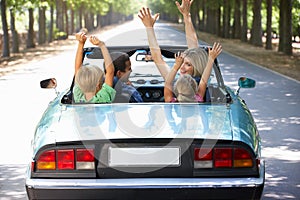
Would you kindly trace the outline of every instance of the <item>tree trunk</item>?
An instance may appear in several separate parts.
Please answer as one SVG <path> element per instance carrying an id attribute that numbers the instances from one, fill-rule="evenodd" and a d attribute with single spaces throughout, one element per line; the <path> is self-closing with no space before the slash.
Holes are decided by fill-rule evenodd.
<path id="1" fill-rule="evenodd" d="M 38 24 L 39 28 L 38 35 L 38 44 L 45 44 L 46 42 L 46 14 L 45 16 L 46 7 L 43 6 L 39 8 L 39 13 Z"/>
<path id="2" fill-rule="evenodd" d="M 53 41 L 53 30 L 54 14 L 54 7 L 51 3 L 50 8 L 50 17 L 49 28 L 48 41 L 49 43 Z"/>
<path id="3" fill-rule="evenodd" d="M 28 32 L 27 39 L 27 43 L 26 47 L 29 48 L 33 48 L 35 47 L 34 38 L 34 17 L 33 8 L 29 8 L 28 10 L 29 16 L 29 23 Z"/>
<path id="4" fill-rule="evenodd" d="M 216 32 L 217 36 L 220 36 L 222 31 L 221 30 L 221 6 L 219 3 L 216 11 L 216 19 L 215 17 L 216 22 L 214 23 L 216 23 L 216 27 L 214 28 L 216 28 Z"/>
<path id="5" fill-rule="evenodd" d="M 253 20 L 251 32 L 251 44 L 255 45 L 256 46 L 263 46 L 262 43 L 262 35 L 261 14 L 261 8 L 262 0 L 254 0 L 253 3 Z"/>
<path id="6" fill-rule="evenodd" d="M 95 18 L 93 13 L 90 13 L 89 16 L 89 25 L 91 30 L 94 30 L 95 28 L 95 24 L 94 26 L 95 22 L 94 18 L 95 20 Z"/>
<path id="7" fill-rule="evenodd" d="M 279 47 L 278 51 L 283 52 L 288 55 L 292 55 L 293 54 L 292 49 L 292 11 L 291 13 L 292 7 L 292 0 L 280 0 L 280 9 L 279 36 Z"/>
<path id="8" fill-rule="evenodd" d="M 101 23 L 101 17 L 103 17 L 99 14 L 97 14 L 97 28 L 101 28 L 102 24 Z"/>
<path id="9" fill-rule="evenodd" d="M 15 27 L 15 11 L 14 9 L 10 9 L 10 22 L 12 37 L 12 53 L 19 53 L 19 36 L 17 31 Z"/>
<path id="10" fill-rule="evenodd" d="M 56 0 L 56 28 L 57 28 L 59 32 L 64 32 L 65 28 L 64 30 L 64 20 L 63 5 L 63 0 Z"/>
<path id="11" fill-rule="evenodd" d="M 240 0 L 235 0 L 234 12 L 234 16 L 233 31 L 233 37 L 236 38 L 241 38 L 241 12 L 240 8 L 241 8 Z"/>
<path id="12" fill-rule="evenodd" d="M 78 11 L 78 18 L 79 16 L 78 21 L 79 19 L 78 27 L 78 31 L 83 28 L 84 28 L 82 22 L 83 18 L 82 20 L 83 12 L 83 5 L 81 5 Z"/>
<path id="13" fill-rule="evenodd" d="M 243 21 L 242 25 L 241 34 L 241 41 L 243 42 L 247 42 L 248 40 L 247 33 L 248 35 L 248 19 L 247 15 L 248 16 L 247 12 L 248 6 L 248 0 L 243 0 L 243 7 L 242 14 L 243 12 L 242 17 Z"/>
<path id="14" fill-rule="evenodd" d="M 9 57 L 10 55 L 9 44 L 9 40 L 8 27 L 6 13 L 6 0 L 1 0 L 1 17 L 3 33 L 2 44 L 3 42 L 2 51 L 2 57 Z"/>
<path id="15" fill-rule="evenodd" d="M 194 2 L 193 7 L 191 7 L 190 11 L 192 23 L 193 23 L 194 27 L 197 27 L 197 14 L 198 10 L 197 12 L 196 8 L 195 4 L 196 5 L 195 3 L 197 2 Z"/>
<path id="16" fill-rule="evenodd" d="M 272 3 L 273 5 L 272 0 L 267 0 L 267 21 L 266 34 L 267 32 L 266 37 L 266 47 L 265 47 L 267 50 L 271 50 L 272 48 Z"/>
<path id="17" fill-rule="evenodd" d="M 215 21 L 216 11 L 214 9 L 210 8 L 208 8 L 207 13 L 207 32 L 213 34 L 217 33 L 215 31 L 216 22 L 215 24 Z"/>
<path id="18" fill-rule="evenodd" d="M 65 23 L 64 27 L 64 31 L 67 35 L 68 37 L 69 33 L 69 24 L 68 9 L 67 3 L 65 0 L 63 3 L 63 12 L 65 17 L 63 18 L 65 19 L 64 23 Z"/>
<path id="19" fill-rule="evenodd" d="M 201 21 L 199 12 L 200 10 L 200 5 L 199 1 L 197 1 L 193 3 L 196 3 L 196 6 L 194 7 L 195 9 L 195 17 L 194 15 L 195 19 L 195 28 L 199 29 L 200 27 Z"/>
<path id="20" fill-rule="evenodd" d="M 84 18 L 84 26 L 88 31 L 92 31 L 91 30 L 89 23 L 89 12 L 84 12 L 84 16 L 83 14 Z"/>
<path id="21" fill-rule="evenodd" d="M 224 0 L 224 4 L 223 19 L 223 37 L 226 38 L 230 38 L 230 15 L 231 11 L 230 0 Z"/>
<path id="22" fill-rule="evenodd" d="M 70 34 L 73 34 L 75 31 L 75 27 L 74 29 L 75 25 L 74 27 L 75 21 L 74 10 L 72 7 L 70 11 L 71 12 L 70 27 Z"/>
<path id="23" fill-rule="evenodd" d="M 86 28 L 90 31 L 94 30 L 95 26 L 94 28 L 94 15 L 92 13 L 86 12 L 84 15 L 84 20 L 85 28 Z"/>
<path id="24" fill-rule="evenodd" d="M 206 4 L 206 0 L 202 0 L 202 6 L 201 4 L 202 10 L 202 18 L 201 16 L 202 20 L 201 21 L 199 30 L 204 31 L 206 30 L 206 23 L 207 25 L 206 20 L 206 15 L 207 11 L 206 7 L 207 9 Z"/>

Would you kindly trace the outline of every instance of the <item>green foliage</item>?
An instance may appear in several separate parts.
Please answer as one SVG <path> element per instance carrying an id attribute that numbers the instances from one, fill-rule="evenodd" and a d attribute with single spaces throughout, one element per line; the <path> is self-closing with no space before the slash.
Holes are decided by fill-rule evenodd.
<path id="1" fill-rule="evenodd" d="M 67 39 L 67 33 L 65 32 L 58 32 L 54 35 L 54 39 L 56 40 L 60 40 Z"/>
<path id="2" fill-rule="evenodd" d="M 167 16 L 171 19 L 175 19 L 181 17 L 181 16 L 175 4 L 175 0 L 64 0 L 62 1 L 67 2 L 68 8 L 73 10 L 76 15 L 81 7 L 83 7 L 84 12 L 88 12 L 95 15 L 99 14 L 103 16 L 107 14 L 111 8 L 113 12 L 127 16 L 133 14 L 137 14 L 142 7 L 150 7 L 153 13 L 159 13 L 163 16 Z M 7 0 L 7 9 L 13 9 L 16 16 L 16 25 L 18 30 L 23 30 L 27 25 L 28 18 L 27 14 L 28 8 L 35 8 L 35 28 L 37 27 L 36 24 L 38 18 L 37 9 L 40 6 L 46 6 L 48 11 L 50 5 L 55 5 L 56 0 Z M 299 35 L 300 29 L 300 0 L 293 0 L 292 11 L 292 27 L 294 34 Z M 279 25 L 279 0 L 273 0 L 272 25 L 272 30 L 278 32 Z M 224 1 L 218 0 L 206 0 L 204 5 L 212 9 L 218 8 L 221 4 L 221 11 Z M 266 9 L 266 1 L 262 0 L 262 28 L 265 30 L 267 14 Z M 252 0 L 248 0 L 248 27 L 251 27 L 252 21 Z M 201 5 L 204 0 L 194 0 L 194 4 Z M 59 37 L 63 37 L 64 33 L 56 33 L 55 36 Z M 234 6 L 234 0 L 230 0 L 232 9 Z M 201 6 L 198 13 L 202 13 Z M 177 1 L 181 4 L 181 0 Z"/>
<path id="3" fill-rule="evenodd" d="M 66 32 L 60 31 L 56 28 L 54 28 L 53 32 L 54 32 L 53 36 L 54 34 L 54 40 L 60 40 L 67 39 L 67 37 L 68 37 Z"/>
<path id="4" fill-rule="evenodd" d="M 113 11 L 119 13 L 126 15 L 128 15 L 134 12 L 132 10 L 133 1 L 129 0 L 121 0 L 123 1 L 114 0 L 112 3 L 113 7 Z"/>
<path id="5" fill-rule="evenodd" d="M 175 4 L 175 1 L 163 0 L 149 0 L 149 6 L 153 12 L 158 13 L 168 13 L 166 14 L 174 13 L 179 14 L 178 10 Z"/>
<path id="6" fill-rule="evenodd" d="M 296 36 L 300 36 L 300 1 L 293 1 L 292 12 L 292 27 L 293 35 Z"/>
<path id="7" fill-rule="evenodd" d="M 175 4 L 175 0 L 148 0 L 148 5 L 154 14 L 155 13 L 162 13 L 174 15 L 180 15 Z M 300 2 L 299 0 L 295 0 L 293 1 L 292 12 L 292 17 L 293 15 L 292 24 L 293 33 L 299 35 L 300 19 Z M 279 31 L 279 19 L 280 17 L 279 12 L 280 14 L 279 5 L 279 0 L 273 0 L 272 17 L 272 30 L 278 33 Z M 207 0 L 204 5 L 208 8 L 214 9 L 218 8 L 219 5 L 223 5 L 224 1 L 216 0 Z M 266 1 L 262 0 L 262 8 L 261 12 L 262 16 L 262 26 L 263 30 L 266 30 L 266 22 L 267 16 L 266 5 Z M 253 17 L 252 6 L 253 2 L 254 1 L 250 0 L 248 2 L 248 27 L 252 27 L 252 21 Z M 230 0 L 230 2 L 232 9 L 234 5 L 234 0 Z M 204 0 L 193 0 L 202 2 Z M 201 9 L 198 13 L 202 13 Z M 181 0 L 178 0 L 179 3 L 181 3 Z"/>
<path id="8" fill-rule="evenodd" d="M 206 6 L 213 10 L 215 10 L 215 9 L 219 8 L 219 6 L 223 4 L 223 1 L 215 0 L 209 0 L 211 1 L 207 1 Z M 230 1 L 230 2 L 232 6 L 234 2 L 233 1 L 233 0 Z"/>

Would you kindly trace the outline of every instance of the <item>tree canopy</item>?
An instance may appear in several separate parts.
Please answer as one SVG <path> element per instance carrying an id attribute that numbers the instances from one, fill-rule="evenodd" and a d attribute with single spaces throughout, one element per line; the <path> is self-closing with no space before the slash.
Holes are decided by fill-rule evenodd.
<path id="1" fill-rule="evenodd" d="M 21 31 L 24 30 L 27 32 L 27 44 L 26 48 L 35 48 L 35 43 L 42 44 L 57 39 L 63 39 L 84 27 L 90 30 L 126 20 L 131 20 L 136 13 L 144 6 L 150 7 L 154 14 L 159 12 L 161 19 L 176 23 L 180 22 L 182 17 L 177 8 L 174 1 L 166 0 L 1 0 L 1 26 L 3 35 L 2 50 L 2 57 L 8 57 L 11 48 L 8 41 L 12 40 L 13 52 L 17 52 L 20 45 L 18 38 Z M 292 40 L 299 40 L 300 32 L 300 1 L 296 0 L 194 0 L 191 11 L 192 19 L 196 29 L 226 38 L 231 38 L 240 39 L 244 42 L 249 42 L 254 45 L 259 46 L 263 46 L 262 36 L 267 37 L 266 42 L 270 42 L 270 38 L 275 37 L 279 37 L 280 41 L 278 50 L 291 55 Z M 34 38 L 37 31 L 38 38 Z M 270 49 L 270 44 L 265 46 Z"/>

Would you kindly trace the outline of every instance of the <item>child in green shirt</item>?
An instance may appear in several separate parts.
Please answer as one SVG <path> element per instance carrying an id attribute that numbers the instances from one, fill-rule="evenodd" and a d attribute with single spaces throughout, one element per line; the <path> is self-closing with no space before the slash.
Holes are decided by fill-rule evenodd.
<path id="1" fill-rule="evenodd" d="M 96 36 L 90 36 L 89 39 L 92 44 L 99 46 L 102 52 L 105 62 L 106 71 L 105 78 L 105 82 L 103 83 L 104 72 L 100 68 L 96 66 L 86 66 L 82 67 L 83 54 L 83 50 L 87 37 L 84 32 L 80 32 L 76 34 L 76 39 L 79 41 L 75 60 L 75 85 L 73 89 L 73 95 L 75 103 L 83 102 L 98 103 L 109 103 L 113 101 L 115 97 L 116 93 L 115 89 L 113 89 L 114 67 L 108 50 L 103 41 L 99 40 Z"/>

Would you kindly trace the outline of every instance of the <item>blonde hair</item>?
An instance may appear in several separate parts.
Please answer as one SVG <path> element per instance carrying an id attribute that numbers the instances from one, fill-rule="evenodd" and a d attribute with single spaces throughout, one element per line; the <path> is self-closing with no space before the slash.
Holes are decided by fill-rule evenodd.
<path id="1" fill-rule="evenodd" d="M 195 96 L 197 92 L 198 88 L 197 83 L 194 78 L 190 75 L 189 74 L 185 74 L 181 76 L 180 76 L 175 83 L 174 88 L 174 92 L 179 102 L 195 102 Z"/>
<path id="2" fill-rule="evenodd" d="M 96 92 L 98 87 L 101 88 L 103 83 L 103 79 L 104 73 L 99 67 L 95 66 L 82 66 L 77 73 L 75 79 L 76 84 L 77 84 L 83 93 L 90 92 Z"/>
<path id="3" fill-rule="evenodd" d="M 201 77 L 206 66 L 208 61 L 208 55 L 204 48 L 200 47 L 198 47 L 196 48 L 188 49 L 184 51 L 184 55 L 189 59 L 193 67 L 193 77 Z"/>

